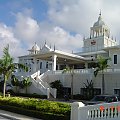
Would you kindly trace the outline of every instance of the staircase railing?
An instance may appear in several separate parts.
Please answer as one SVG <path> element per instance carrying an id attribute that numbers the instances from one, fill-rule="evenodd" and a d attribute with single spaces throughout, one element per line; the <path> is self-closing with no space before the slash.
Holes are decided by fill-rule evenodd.
<path id="1" fill-rule="evenodd" d="M 44 72 L 41 76 L 40 73 L 40 71 L 37 72 L 31 75 L 32 80 L 35 87 L 39 89 L 40 89 L 43 94 L 47 95 L 47 99 L 48 98 L 50 97 L 50 93 L 55 99 L 56 97 L 57 89 L 53 88 L 52 89 L 48 83 L 43 81 L 43 78 L 44 80 L 46 76 L 47 78 L 47 74 L 45 73 Z"/>
<path id="2" fill-rule="evenodd" d="M 48 71 L 44 73 L 39 76 L 38 77 L 38 81 L 39 81 L 47 88 L 49 88 L 51 94 L 55 99 L 57 94 L 57 89 L 55 88 L 50 87 L 50 85 L 46 82 L 42 81 L 47 77 L 47 73 L 50 71 Z"/>

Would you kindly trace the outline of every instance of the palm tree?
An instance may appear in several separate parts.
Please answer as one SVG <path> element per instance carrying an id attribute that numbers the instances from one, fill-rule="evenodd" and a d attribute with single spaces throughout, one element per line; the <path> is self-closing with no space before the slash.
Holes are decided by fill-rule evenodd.
<path id="1" fill-rule="evenodd" d="M 31 87 L 32 82 L 30 81 L 30 77 L 27 77 L 23 78 L 23 79 L 22 83 L 26 90 L 26 94 L 27 93 L 27 89 L 30 85 Z"/>
<path id="2" fill-rule="evenodd" d="M 96 70 L 94 72 L 94 76 L 96 77 L 100 71 L 102 74 L 102 94 L 106 93 L 105 92 L 105 87 L 104 74 L 104 70 L 108 68 L 109 67 L 108 62 L 109 59 L 110 61 L 110 58 L 105 58 L 102 56 L 98 56 L 97 61 L 98 61 Z"/>
<path id="3" fill-rule="evenodd" d="M 66 67 L 63 71 L 63 73 L 67 73 L 66 72 L 70 73 L 71 77 L 71 99 L 73 99 L 73 83 L 74 71 L 74 67 Z"/>
<path id="4" fill-rule="evenodd" d="M 9 45 L 7 45 L 3 50 L 3 55 L 1 59 L 0 60 L 0 74 L 3 75 L 4 80 L 3 91 L 3 97 L 5 97 L 6 83 L 7 80 L 10 79 L 11 76 L 14 71 L 15 73 L 15 71 L 17 68 L 17 66 L 20 68 L 24 69 L 26 71 L 29 69 L 25 66 L 21 64 L 15 63 L 14 62 L 13 56 L 12 58 L 9 52 Z"/>
<path id="5" fill-rule="evenodd" d="M 16 94 L 18 91 L 18 87 L 20 84 L 19 80 L 17 80 L 19 79 L 14 76 L 16 75 L 12 75 L 11 80 L 11 84 L 16 87 Z"/>

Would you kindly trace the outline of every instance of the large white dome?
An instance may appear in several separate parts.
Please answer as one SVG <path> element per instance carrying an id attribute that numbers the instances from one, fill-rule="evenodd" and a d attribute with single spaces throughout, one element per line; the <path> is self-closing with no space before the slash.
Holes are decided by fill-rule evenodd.
<path id="1" fill-rule="evenodd" d="M 101 15 L 100 15 L 97 22 L 94 23 L 93 27 L 100 26 L 106 25 L 105 24 L 105 23 L 102 19 Z"/>

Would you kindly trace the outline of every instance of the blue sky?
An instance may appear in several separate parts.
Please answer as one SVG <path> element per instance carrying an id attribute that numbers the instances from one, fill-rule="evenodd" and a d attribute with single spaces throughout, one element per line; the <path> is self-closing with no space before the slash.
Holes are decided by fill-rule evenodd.
<path id="1" fill-rule="evenodd" d="M 11 53 L 15 58 L 21 55 L 24 55 L 28 53 L 27 49 L 29 49 L 33 46 L 36 41 L 38 45 L 38 46 L 42 47 L 46 41 L 48 45 L 54 46 L 55 43 L 57 49 L 69 52 L 73 52 L 72 51 L 76 52 L 80 51 L 82 46 L 83 46 L 83 36 L 88 37 L 89 37 L 90 27 L 92 27 L 95 21 L 96 22 L 97 21 L 99 14 L 101 8 L 103 19 L 110 29 L 111 31 L 111 36 L 116 37 L 118 42 L 119 42 L 120 35 L 119 34 L 120 28 L 119 23 L 120 25 L 120 9 L 119 4 L 120 6 L 120 2 L 119 0 L 113 1 L 115 0 L 0 0 L 0 41 L 1 45 L 0 50 L 0 57 L 2 54 L 2 49 L 8 44 L 10 44 L 10 51 Z"/>
<path id="2" fill-rule="evenodd" d="M 48 6 L 46 2 L 43 2 L 46 0 L 0 0 L 0 17 L 1 15 L 0 20 L 1 22 L 5 22 L 8 25 L 13 25 L 15 22 L 15 16 L 14 18 L 13 13 L 22 12 L 27 8 L 28 9 L 34 10 L 33 11 L 33 16 L 36 20 L 41 21 L 45 19 L 46 19 L 47 16 L 46 16 L 48 8 Z"/>

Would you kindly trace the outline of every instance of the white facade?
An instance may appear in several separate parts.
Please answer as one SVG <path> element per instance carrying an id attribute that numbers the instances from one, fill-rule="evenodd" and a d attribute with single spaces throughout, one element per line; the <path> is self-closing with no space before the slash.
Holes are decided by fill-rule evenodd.
<path id="1" fill-rule="evenodd" d="M 97 55 L 101 55 L 105 57 L 110 57 L 111 61 L 109 62 L 110 68 L 105 73 L 105 93 L 108 94 L 114 94 L 115 90 L 113 89 L 118 89 L 118 93 L 120 90 L 120 79 L 119 81 L 120 75 L 120 70 L 119 72 L 120 66 L 120 47 L 117 43 L 115 39 L 114 41 L 110 36 L 110 30 L 102 19 L 101 12 L 96 23 L 94 23 L 93 27 L 90 28 L 90 37 L 86 39 L 83 40 L 84 44 L 83 48 L 83 52 L 81 52 L 73 54 L 68 53 L 52 49 L 45 43 L 41 50 L 36 44 L 29 50 L 29 54 L 25 56 L 20 56 L 19 59 L 19 63 L 21 63 L 28 66 L 29 68 L 29 72 L 25 73 L 24 71 L 20 70 L 19 69 L 18 75 L 21 76 L 31 75 L 39 71 L 40 71 L 39 78 L 40 76 L 39 82 L 36 84 L 41 84 L 41 87 L 43 82 L 44 82 L 48 84 L 56 80 L 61 80 L 62 83 L 64 87 L 66 87 L 70 88 L 71 86 L 71 77 L 69 73 L 63 75 L 61 70 L 67 66 L 74 66 L 75 69 L 80 69 L 75 71 L 73 85 L 74 91 L 73 89 L 74 94 L 81 94 L 81 93 L 80 89 L 83 87 L 83 83 L 85 83 L 87 79 L 88 80 L 93 80 L 94 84 L 94 88 L 98 88 L 101 89 L 101 83 L 102 79 L 100 74 L 95 78 L 93 74 L 93 70 L 89 65 L 89 63 L 94 62 L 96 59 Z"/>

